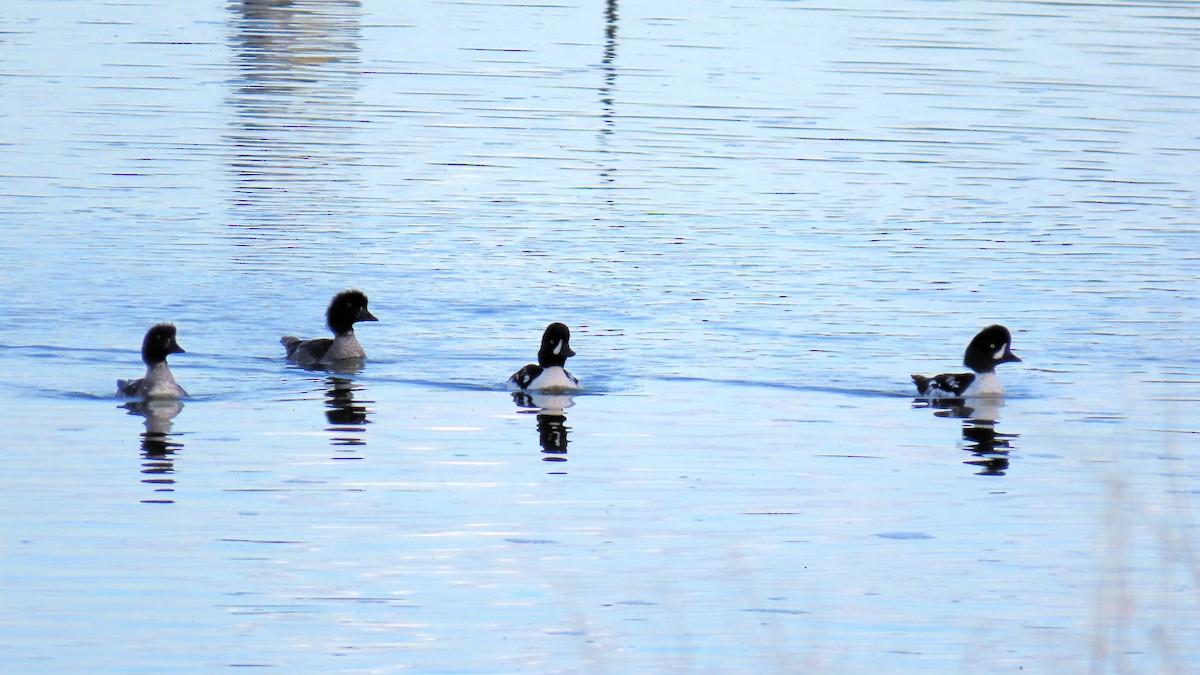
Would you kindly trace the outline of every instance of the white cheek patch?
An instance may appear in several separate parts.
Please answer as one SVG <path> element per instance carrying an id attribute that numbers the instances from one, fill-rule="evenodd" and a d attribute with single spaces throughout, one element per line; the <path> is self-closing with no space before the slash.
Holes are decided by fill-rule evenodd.
<path id="1" fill-rule="evenodd" d="M 999 361 L 1004 355 L 1007 350 L 1008 345 L 1003 343 L 993 356 L 993 361 Z"/>
<path id="2" fill-rule="evenodd" d="M 560 354 L 563 346 L 563 342 L 559 341 L 553 350 L 553 354 L 558 355 Z"/>

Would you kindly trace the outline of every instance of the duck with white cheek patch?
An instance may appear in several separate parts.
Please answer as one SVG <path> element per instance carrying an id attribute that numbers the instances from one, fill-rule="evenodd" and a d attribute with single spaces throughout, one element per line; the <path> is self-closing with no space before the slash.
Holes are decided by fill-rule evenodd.
<path id="1" fill-rule="evenodd" d="M 954 374 L 941 374 L 931 377 L 911 375 L 921 397 L 935 398 L 999 397 L 1004 395 L 1005 391 L 995 371 L 996 366 L 1002 363 L 1022 361 L 1011 350 L 1011 333 L 1004 326 L 996 324 L 986 327 L 972 339 L 965 351 L 963 364 L 975 372 Z"/>
<path id="2" fill-rule="evenodd" d="M 538 363 L 526 365 L 508 379 L 509 388 L 525 391 L 558 392 L 576 391 L 580 389 L 579 380 L 570 374 L 565 368 L 566 359 L 576 354 L 570 347 L 570 331 L 566 325 L 557 322 L 549 325 L 544 332 L 538 354 Z"/>

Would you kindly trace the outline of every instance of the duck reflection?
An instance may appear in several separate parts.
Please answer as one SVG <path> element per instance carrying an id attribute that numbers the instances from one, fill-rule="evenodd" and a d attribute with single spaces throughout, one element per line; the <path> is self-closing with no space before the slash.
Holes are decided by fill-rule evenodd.
<path id="1" fill-rule="evenodd" d="M 369 418 L 371 411 L 367 406 L 375 401 L 356 399 L 356 392 L 364 392 L 364 387 L 347 377 L 331 374 L 325 381 L 325 414 L 330 426 L 326 429 L 333 434 L 330 439 L 332 445 L 348 449 L 367 445 L 363 435 L 366 429 L 366 425 L 372 423 Z M 342 455 L 341 459 L 360 458 Z"/>
<path id="2" fill-rule="evenodd" d="M 171 433 L 174 418 L 182 411 L 184 404 L 177 399 L 150 399 L 143 401 L 129 402 L 121 406 L 130 415 L 140 416 L 144 418 L 145 431 L 140 435 L 141 443 L 143 483 L 153 486 L 154 490 L 162 496 L 151 499 L 143 499 L 142 503 L 174 503 L 167 495 L 174 492 L 175 453 L 184 447 L 182 443 L 174 439 L 178 438 L 178 434 Z"/>
<path id="3" fill-rule="evenodd" d="M 964 399 L 914 399 L 914 407 L 935 409 L 935 416 L 962 420 L 963 450 L 971 454 L 972 458 L 963 463 L 979 468 L 975 475 L 992 476 L 1003 476 L 1009 467 L 1009 455 L 1012 448 L 1012 439 L 1018 438 L 1019 434 L 998 432 L 996 428 L 1004 402 L 1004 398 L 988 397 L 973 397 Z"/>
<path id="4" fill-rule="evenodd" d="M 566 418 L 565 409 L 574 405 L 572 394 L 547 394 L 519 391 L 512 394 L 514 402 L 527 413 L 536 413 L 538 435 L 544 462 L 566 462 L 566 457 L 570 427 L 566 426 Z"/>
<path id="5" fill-rule="evenodd" d="M 350 376 L 356 375 L 365 368 L 365 359 L 361 358 L 352 358 L 348 359 L 342 359 L 331 364 L 321 365 L 306 365 L 292 364 L 303 370 L 315 373 L 331 373 L 330 379 L 340 376 L 340 379 L 350 379 Z"/>

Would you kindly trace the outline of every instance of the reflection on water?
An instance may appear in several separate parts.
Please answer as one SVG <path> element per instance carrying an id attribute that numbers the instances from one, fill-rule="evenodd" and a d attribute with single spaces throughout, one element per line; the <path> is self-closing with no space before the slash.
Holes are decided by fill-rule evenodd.
<path id="1" fill-rule="evenodd" d="M 1009 454 L 1012 447 L 1012 439 L 1018 438 L 1020 434 L 996 432 L 996 428 L 1004 402 L 1003 398 L 980 397 L 965 399 L 914 399 L 913 408 L 933 408 L 937 417 L 962 420 L 963 449 L 973 457 L 963 463 L 980 468 L 976 475 L 989 476 L 1003 476 L 1009 466 Z"/>
<path id="2" fill-rule="evenodd" d="M 979 475 L 1003 475 L 1009 464 L 1010 439 L 1017 438 L 1017 434 L 1003 434 L 996 431 L 994 421 L 970 419 L 964 420 L 963 427 L 964 450 L 970 452 L 975 458 L 964 463 L 980 467 Z"/>
<path id="3" fill-rule="evenodd" d="M 599 143 L 601 152 L 608 150 L 609 138 L 615 131 L 615 119 L 616 113 L 614 99 L 617 77 L 616 61 L 617 53 L 617 0 L 608 0 L 605 7 L 605 38 L 601 67 L 603 74 L 603 84 L 598 90 L 603 124 L 599 132 Z M 605 166 L 600 173 L 600 182 L 605 185 L 615 182 L 616 166 Z M 610 159 L 614 154 L 606 154 Z"/>
<path id="4" fill-rule="evenodd" d="M 540 412 L 537 415 L 537 427 L 539 434 L 539 442 L 542 448 L 542 452 L 546 454 L 545 461 L 566 461 L 569 427 L 566 426 L 566 415 Z"/>
<path id="5" fill-rule="evenodd" d="M 145 431 L 140 434 L 141 443 L 140 447 L 143 460 L 141 473 L 145 475 L 142 482 L 153 486 L 157 493 L 173 493 L 175 482 L 173 477 L 175 470 L 174 465 L 175 453 L 183 447 L 182 443 L 177 441 L 178 434 L 172 434 L 173 420 L 183 409 L 184 404 L 178 400 L 168 399 L 151 399 L 145 401 L 129 402 L 119 407 L 127 410 L 129 415 L 136 415 L 144 418 Z M 143 499 L 143 503 L 174 503 L 173 499 L 163 496 L 150 499 Z"/>
<path id="6" fill-rule="evenodd" d="M 364 358 L 349 358 L 345 359 L 341 359 L 330 364 L 301 364 L 289 363 L 289 367 L 295 367 L 309 372 L 320 373 L 329 373 L 340 376 L 352 376 L 357 374 L 364 369 L 366 362 Z"/>
<path id="7" fill-rule="evenodd" d="M 604 125 L 601 130 L 601 141 L 605 136 L 613 134 L 615 110 L 613 95 L 615 91 L 617 78 L 616 60 L 617 54 L 617 0 L 608 0 L 605 9 L 605 39 L 601 67 L 603 74 L 603 83 L 599 90 L 600 100 Z"/>
<path id="8" fill-rule="evenodd" d="M 326 387 L 325 395 L 326 417 L 331 426 L 326 429 L 334 435 L 329 438 L 332 445 L 345 448 L 348 453 L 352 447 L 367 445 L 364 438 L 365 426 L 371 422 L 369 416 L 371 412 L 367 405 L 375 402 L 370 400 L 356 400 L 354 392 L 362 392 L 365 388 L 351 379 L 331 374 L 325 381 Z M 336 459 L 361 459 L 360 456 L 339 455 Z"/>
<path id="9" fill-rule="evenodd" d="M 254 224 L 300 214 L 328 214 L 340 196 L 353 188 L 354 173 L 340 170 L 358 161 L 350 137 L 359 123 L 354 113 L 362 70 L 358 64 L 361 8 L 358 0 L 244 0 L 230 4 L 235 15 L 230 30 L 238 71 L 227 101 L 234 113 L 226 139 L 233 149 L 228 165 L 237 182 L 233 190 L 242 224 Z"/>
<path id="10" fill-rule="evenodd" d="M 573 396 L 564 394 L 545 394 L 529 392 L 514 392 L 512 396 L 515 404 L 525 413 L 536 412 L 539 444 L 544 455 L 543 460 L 550 462 L 565 462 L 569 440 L 568 436 L 570 429 L 566 424 L 565 409 L 574 405 Z"/>

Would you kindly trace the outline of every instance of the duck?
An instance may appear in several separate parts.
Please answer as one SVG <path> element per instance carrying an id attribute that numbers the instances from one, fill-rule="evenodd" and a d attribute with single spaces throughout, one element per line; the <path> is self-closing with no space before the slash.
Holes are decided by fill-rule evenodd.
<path id="1" fill-rule="evenodd" d="M 350 289 L 336 294 L 332 299 L 326 313 L 328 327 L 334 334 L 334 338 L 320 338 L 305 340 L 292 336 L 284 336 L 279 340 L 285 348 L 287 359 L 303 367 L 322 367 L 356 359 L 365 359 L 365 352 L 354 334 L 354 323 L 362 321 L 379 321 L 368 309 L 368 297 L 359 290 Z"/>
<path id="2" fill-rule="evenodd" d="M 167 363 L 167 355 L 186 352 L 177 342 L 177 328 L 169 323 L 159 323 L 150 328 L 145 335 L 141 352 L 143 362 L 148 366 L 144 378 L 132 380 L 117 380 L 117 396 L 123 398 L 160 399 L 172 399 L 187 398 L 188 394 L 175 380 Z"/>
<path id="3" fill-rule="evenodd" d="M 543 334 L 538 354 L 538 363 L 526 365 L 513 374 L 508 380 L 509 388 L 524 391 L 559 392 L 572 391 L 580 389 L 579 380 L 568 372 L 565 368 L 566 359 L 576 354 L 570 347 L 570 330 L 564 323 L 555 322 L 548 325 Z"/>
<path id="4" fill-rule="evenodd" d="M 964 354 L 963 364 L 974 372 L 954 374 L 941 374 L 930 377 L 915 374 L 911 376 L 920 396 L 930 398 L 1001 397 L 1006 392 L 995 371 L 996 366 L 1003 363 L 1023 361 L 1011 351 L 1012 338 L 1009 330 L 1002 325 L 994 324 L 983 328 L 969 343 Z"/>

